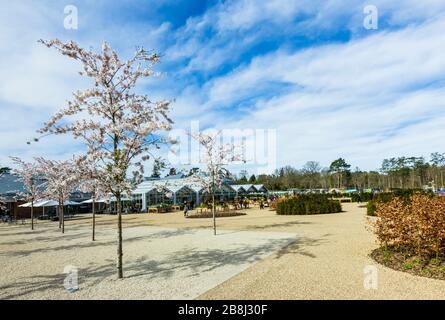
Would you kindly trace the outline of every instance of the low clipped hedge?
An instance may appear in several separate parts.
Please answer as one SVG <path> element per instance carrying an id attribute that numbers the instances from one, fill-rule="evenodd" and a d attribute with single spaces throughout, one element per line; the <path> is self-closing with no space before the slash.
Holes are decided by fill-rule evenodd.
<path id="1" fill-rule="evenodd" d="M 342 208 L 340 202 L 336 200 L 331 200 L 325 195 L 296 195 L 298 196 L 287 198 L 281 199 L 277 202 L 276 207 L 276 211 L 278 215 L 300 215 L 323 214 L 341 212 Z"/>
<path id="2" fill-rule="evenodd" d="M 353 193 L 345 195 L 346 196 L 348 196 L 352 198 L 352 202 L 366 202 L 372 200 L 373 194 L 374 193 L 368 192 L 362 192 L 358 193 Z"/>
<path id="3" fill-rule="evenodd" d="M 377 218 L 372 225 L 378 241 L 380 248 L 374 251 L 371 255 L 376 261 L 396 270 L 404 271 L 421 276 L 436 278 L 445 280 L 445 197 L 438 196 L 433 193 L 416 192 L 408 198 L 394 197 L 391 201 L 377 204 Z"/>
<path id="4" fill-rule="evenodd" d="M 378 203 L 386 203 L 390 201 L 395 197 L 396 197 L 395 193 L 389 192 L 385 192 L 381 193 L 376 193 L 372 199 L 368 201 L 367 206 L 367 215 L 370 216 L 376 216 L 376 212 Z"/>

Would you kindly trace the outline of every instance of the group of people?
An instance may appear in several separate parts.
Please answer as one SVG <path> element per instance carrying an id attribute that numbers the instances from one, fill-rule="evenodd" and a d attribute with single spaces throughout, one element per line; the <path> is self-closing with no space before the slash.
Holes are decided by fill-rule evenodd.
<path id="1" fill-rule="evenodd" d="M 125 213 L 141 213 L 141 209 L 137 204 L 135 205 L 136 204 L 131 204 L 131 205 L 126 207 L 125 209 Z"/>
<path id="2" fill-rule="evenodd" d="M 236 204 L 237 208 L 240 209 L 244 209 L 242 208 L 247 209 L 249 205 L 249 203 L 250 203 L 248 198 L 246 197 L 243 199 L 239 199 L 237 203 Z"/>

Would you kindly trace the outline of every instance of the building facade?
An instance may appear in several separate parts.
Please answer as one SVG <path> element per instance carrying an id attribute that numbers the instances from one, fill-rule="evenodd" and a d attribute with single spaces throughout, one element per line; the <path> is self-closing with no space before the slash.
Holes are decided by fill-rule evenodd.
<path id="1" fill-rule="evenodd" d="M 209 179 L 201 176 L 200 177 L 194 176 L 186 177 L 178 175 L 161 179 L 151 179 L 141 182 L 133 193 L 133 200 L 139 203 L 139 207 L 144 211 L 151 206 L 156 206 L 162 204 L 170 204 L 179 205 L 185 202 L 194 204 L 196 206 L 211 200 L 211 195 L 205 188 L 206 183 L 204 179 Z M 217 201 L 232 201 L 238 196 L 255 193 L 267 194 L 267 189 L 262 185 L 234 185 L 227 181 L 215 191 L 215 197 Z"/>

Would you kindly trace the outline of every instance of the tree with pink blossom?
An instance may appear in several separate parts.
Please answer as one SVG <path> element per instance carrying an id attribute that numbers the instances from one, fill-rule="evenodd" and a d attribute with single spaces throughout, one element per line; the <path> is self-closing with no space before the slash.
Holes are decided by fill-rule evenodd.
<path id="1" fill-rule="evenodd" d="M 19 192 L 18 196 L 28 202 L 31 202 L 31 230 L 34 230 L 34 203 L 42 197 L 42 188 L 39 186 L 41 182 L 38 165 L 35 163 L 29 163 L 24 161 L 17 157 L 11 157 L 12 160 L 16 167 L 13 172 L 18 178 L 17 180 L 21 182 L 25 191 L 26 192 Z"/>
<path id="2" fill-rule="evenodd" d="M 192 137 L 199 142 L 200 146 L 204 149 L 200 153 L 200 162 L 204 164 L 203 175 L 195 175 L 196 178 L 199 179 L 204 188 L 212 197 L 212 205 L 213 225 L 214 235 L 216 235 L 216 219 L 215 196 L 216 190 L 221 189 L 224 182 L 230 175 L 227 166 L 243 160 L 242 152 L 239 152 L 239 147 L 232 143 L 223 143 L 222 139 L 221 130 L 213 134 L 208 134 L 201 132 L 190 133 Z"/>
<path id="3" fill-rule="evenodd" d="M 78 169 L 73 160 L 66 160 L 62 161 L 50 160 L 39 157 L 35 159 L 37 164 L 38 172 L 45 180 L 44 190 L 42 194 L 44 197 L 58 201 L 59 205 L 58 207 L 59 211 L 59 227 L 64 234 L 65 229 L 65 223 L 64 208 L 65 204 L 69 199 L 70 194 L 76 189 L 79 183 L 77 173 Z"/>
<path id="4" fill-rule="evenodd" d="M 90 89 L 76 91 L 71 101 L 51 118 L 40 131 L 41 134 L 71 134 L 77 139 L 81 139 L 86 144 L 87 156 L 92 159 L 97 159 L 98 169 L 105 173 L 100 179 L 103 188 L 115 196 L 117 201 L 117 227 L 118 245 L 117 264 L 118 278 L 123 278 L 122 259 L 123 255 L 122 244 L 122 212 L 121 199 L 124 194 L 130 195 L 134 185 L 143 180 L 143 168 L 142 161 L 146 160 L 152 156 L 151 151 L 161 148 L 159 144 L 169 142 L 161 136 L 162 132 L 170 130 L 172 122 L 169 117 L 170 101 L 152 101 L 147 95 L 134 93 L 134 88 L 141 79 L 157 75 L 152 69 L 159 61 L 159 55 L 153 52 L 148 52 L 142 48 L 138 48 L 133 56 L 128 61 L 122 61 L 108 43 L 104 42 L 100 52 L 96 52 L 82 48 L 76 43 L 72 41 L 65 43 L 57 39 L 40 42 L 50 48 L 54 48 L 62 54 L 79 62 L 83 68 L 79 75 L 92 79 L 93 85 Z M 129 179 L 128 175 L 129 171 L 133 172 L 133 180 Z"/>

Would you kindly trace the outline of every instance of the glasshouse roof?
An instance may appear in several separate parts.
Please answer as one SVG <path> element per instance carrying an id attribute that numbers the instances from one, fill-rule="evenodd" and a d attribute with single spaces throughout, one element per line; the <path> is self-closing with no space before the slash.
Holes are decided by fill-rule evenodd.
<path id="1" fill-rule="evenodd" d="M 262 184 L 255 184 L 257 185 L 251 184 L 244 184 L 242 185 L 231 185 L 231 187 L 237 191 L 240 191 L 238 190 L 242 189 L 246 191 L 247 191 L 252 188 L 256 191 L 260 191 L 261 189 L 265 189 L 264 185 Z"/>
<path id="2" fill-rule="evenodd" d="M 205 187 L 203 181 L 210 179 L 209 177 L 203 176 L 193 176 L 185 177 L 178 175 L 160 179 L 152 179 L 143 181 L 136 189 L 132 194 L 142 194 L 150 192 L 155 190 L 159 192 L 168 191 L 175 193 L 186 187 L 196 192 L 202 191 Z M 264 185 L 260 184 L 253 185 L 255 184 L 233 185 L 225 182 L 224 186 L 229 189 L 237 192 L 241 190 L 248 191 L 252 189 L 258 192 L 265 189 Z"/>
<path id="3" fill-rule="evenodd" d="M 136 189 L 132 194 L 140 194 L 149 192 L 153 190 L 157 190 L 161 192 L 165 190 L 175 193 L 185 187 L 189 188 L 196 192 L 201 191 L 204 187 L 203 179 L 209 179 L 205 177 L 201 177 L 191 176 L 183 178 L 180 177 L 176 178 L 170 177 L 166 179 L 149 180 L 145 181 L 138 185 Z"/>
<path id="4" fill-rule="evenodd" d="M 22 183 L 18 180 L 17 176 L 7 173 L 0 176 L 0 193 L 1 195 L 5 195 L 14 194 L 26 191 Z"/>
<path id="5" fill-rule="evenodd" d="M 15 196 L 19 194 L 27 192 L 23 184 L 19 179 L 17 175 L 9 173 L 5 173 L 0 176 L 0 195 L 7 196 Z M 35 181 L 36 185 L 39 189 L 44 188 L 46 183 L 44 180 L 36 178 Z"/>

